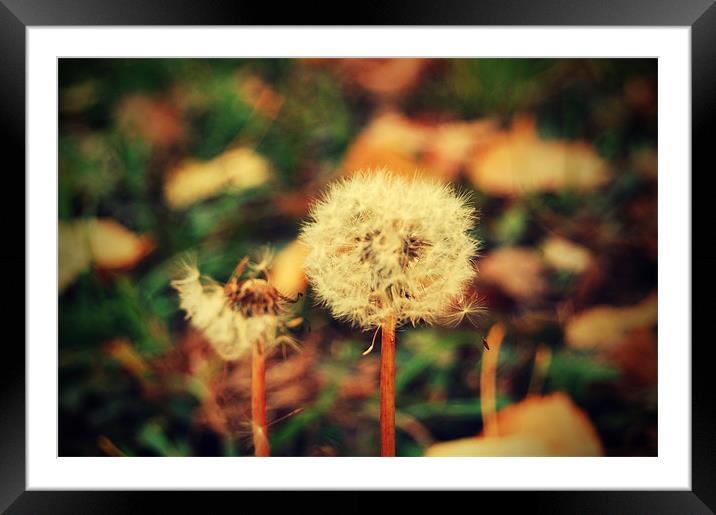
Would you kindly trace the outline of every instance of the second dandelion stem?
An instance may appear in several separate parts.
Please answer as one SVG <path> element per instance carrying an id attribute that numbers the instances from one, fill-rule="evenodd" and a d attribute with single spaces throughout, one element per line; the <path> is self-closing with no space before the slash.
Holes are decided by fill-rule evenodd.
<path id="1" fill-rule="evenodd" d="M 382 325 L 380 384 L 380 417 L 381 439 L 381 456 L 395 456 L 395 318 L 391 316 Z"/>
<path id="2" fill-rule="evenodd" d="M 264 345 L 260 339 L 253 343 L 252 360 L 251 405 L 252 409 L 252 430 L 254 447 L 256 456 L 270 456 L 266 416 L 265 362 Z"/>

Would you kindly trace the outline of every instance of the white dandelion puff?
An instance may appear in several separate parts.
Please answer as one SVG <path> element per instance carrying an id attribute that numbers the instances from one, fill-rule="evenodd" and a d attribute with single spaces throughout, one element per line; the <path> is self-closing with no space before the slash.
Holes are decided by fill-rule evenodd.
<path id="1" fill-rule="evenodd" d="M 170 284 L 179 292 L 180 306 L 193 326 L 201 331 L 218 354 L 225 360 L 235 360 L 251 352 L 253 344 L 260 341 L 267 353 L 279 345 L 285 344 L 287 340 L 278 335 L 279 330 L 286 325 L 282 323 L 286 299 L 266 280 L 252 277 L 242 280 L 241 276 L 248 260 L 243 259 L 228 282 L 222 285 L 210 278 L 201 275 L 194 261 L 189 260 L 181 264 L 175 278 Z"/>
<path id="2" fill-rule="evenodd" d="M 313 208 L 308 223 L 303 227 L 301 239 L 309 249 L 305 270 L 319 301 L 326 305 L 335 317 L 346 320 L 365 330 L 379 326 L 391 317 L 395 317 L 396 325 L 440 322 L 463 293 L 475 273 L 474 262 L 478 243 L 470 234 L 477 215 L 465 195 L 461 195 L 449 186 L 416 177 L 411 180 L 380 170 L 368 173 L 356 173 L 348 179 L 335 183 Z"/>

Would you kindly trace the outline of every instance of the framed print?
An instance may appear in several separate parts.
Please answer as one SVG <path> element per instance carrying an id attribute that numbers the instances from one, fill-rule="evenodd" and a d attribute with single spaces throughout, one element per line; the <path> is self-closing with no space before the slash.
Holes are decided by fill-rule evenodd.
<path id="1" fill-rule="evenodd" d="M 712 482 L 714 421 L 707 382 L 709 340 L 692 332 L 693 309 L 706 315 L 708 303 L 692 300 L 691 277 L 704 293 L 710 289 L 710 253 L 691 225 L 711 218 L 692 198 L 692 168 L 705 161 L 713 115 L 716 8 L 708 1 L 653 5 L 577 3 L 451 5 L 449 9 L 363 13 L 360 26 L 299 26 L 284 13 L 217 4 L 209 8 L 152 4 L 135 9 L 84 2 L 4 1 L 0 7 L 3 77 L 4 150 L 26 174 L 11 191 L 26 190 L 25 245 L 7 245 L 8 292 L 20 291 L 21 261 L 25 271 L 25 350 L 8 344 L 2 401 L 2 505 L 10 513 L 76 513 L 90 505 L 132 510 L 144 496 L 172 503 L 171 493 L 129 492 L 196 490 L 204 497 L 217 491 L 290 490 L 348 490 L 357 503 L 371 490 L 517 492 L 499 496 L 502 504 L 528 502 L 551 512 L 709 513 L 716 505 Z M 8 202 L 6 220 L 13 221 L 21 208 Z"/>

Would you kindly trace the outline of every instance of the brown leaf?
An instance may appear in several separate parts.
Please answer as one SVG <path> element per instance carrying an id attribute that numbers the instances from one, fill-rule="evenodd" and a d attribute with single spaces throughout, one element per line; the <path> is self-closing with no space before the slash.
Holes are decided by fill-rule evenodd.
<path id="1" fill-rule="evenodd" d="M 541 296 L 548 287 L 543 275 L 544 271 L 541 258 L 538 253 L 531 249 L 523 247 L 504 247 L 489 253 L 480 260 L 478 277 L 480 281 L 493 284 L 497 286 L 508 295 L 519 301 L 526 301 L 533 300 Z"/>
<path id="2" fill-rule="evenodd" d="M 115 117 L 120 128 L 132 136 L 146 141 L 152 145 L 165 147 L 183 141 L 186 136 L 186 127 L 177 108 L 169 102 L 142 95 L 128 96 L 120 102 L 115 111 Z"/>
<path id="3" fill-rule="evenodd" d="M 645 387 L 655 385 L 658 377 L 658 356 L 656 335 L 651 329 L 641 328 L 631 332 L 620 345 L 606 351 L 603 355 L 608 361 L 617 365 L 620 369 L 625 380 L 629 383 L 639 387 Z"/>
<path id="4" fill-rule="evenodd" d="M 581 273 L 585 271 L 593 264 L 594 260 L 590 251 L 586 247 L 557 236 L 551 236 L 543 242 L 542 247 L 543 256 L 547 264 L 553 268 L 574 273 Z"/>
<path id="5" fill-rule="evenodd" d="M 657 294 L 652 294 L 640 303 L 636 305 L 623 307 L 609 306 L 597 306 L 586 310 L 577 314 L 568 320 L 565 329 L 565 335 L 568 345 L 575 348 L 605 350 L 618 346 L 627 339 L 631 331 L 642 328 L 649 328 L 656 324 L 658 312 Z"/>
<path id="6" fill-rule="evenodd" d="M 594 190 L 609 181 L 609 172 L 606 164 L 598 155 L 591 145 L 584 142 L 570 142 L 559 140 L 546 141 L 538 136 L 533 118 L 519 118 L 513 124 L 512 131 L 505 131 L 476 153 L 469 166 L 469 177 L 477 188 L 490 195 L 509 197 L 515 197 L 535 192 L 558 191 L 571 188 L 581 192 Z"/>
<path id="7" fill-rule="evenodd" d="M 343 59 L 307 59 L 306 62 L 329 70 L 344 82 L 350 85 L 356 85 L 369 92 L 382 97 L 393 97 L 412 89 L 419 81 L 424 71 L 431 63 L 429 59 L 401 58 L 347 58 Z"/>
<path id="8" fill-rule="evenodd" d="M 280 95 L 272 88 L 258 77 L 254 75 L 239 75 L 239 88 L 240 96 L 260 113 L 270 119 L 275 119 L 283 106 L 284 98 Z"/>

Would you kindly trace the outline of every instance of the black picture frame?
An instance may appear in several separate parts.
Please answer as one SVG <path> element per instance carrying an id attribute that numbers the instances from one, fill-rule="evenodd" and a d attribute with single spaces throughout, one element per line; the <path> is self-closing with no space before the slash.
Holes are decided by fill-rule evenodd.
<path id="1" fill-rule="evenodd" d="M 692 116 L 692 170 L 714 166 L 709 157 L 716 131 L 716 6 L 713 0 L 569 0 L 489 0 L 485 1 L 443 0 L 438 4 L 426 1 L 389 5 L 372 1 L 362 3 L 348 16 L 335 10 L 346 7 L 337 2 L 331 6 L 281 5 L 224 0 L 196 2 L 180 0 L 0 0 L 0 145 L 7 167 L 4 179 L 9 194 L 2 204 L 5 240 L 0 256 L 5 272 L 6 326 L 16 326 L 24 342 L 24 326 L 15 321 L 25 320 L 25 277 L 33 272 L 25 267 L 25 225 L 15 222 L 25 206 L 25 177 L 16 171 L 25 169 L 25 113 L 26 27 L 49 25 L 281 25 L 310 24 L 342 25 L 346 22 L 362 25 L 536 25 L 691 26 Z M 463 505 L 465 495 L 478 496 L 480 505 L 487 501 L 499 501 L 502 513 L 526 504 L 532 511 L 558 513 L 712 513 L 716 508 L 716 404 L 711 396 L 712 342 L 692 331 L 692 491 L 656 491 L 454 493 L 450 503 Z M 162 512 L 202 510 L 231 496 L 240 495 L 245 506 L 252 506 L 258 493 L 165 493 L 25 491 L 25 354 L 19 338 L 11 338 L 7 329 L 4 339 L 0 380 L 0 509 L 12 514 L 75 513 L 120 513 L 153 509 L 161 502 Z M 693 235 L 700 235 L 702 239 L 692 238 L 692 273 L 699 278 L 692 288 L 692 329 L 703 328 L 705 315 L 711 311 L 708 293 L 716 288 L 713 271 L 716 260 L 710 222 L 713 218 L 704 201 L 709 189 L 692 187 L 696 174 L 686 169 L 666 173 L 691 173 Z M 353 493 L 338 502 L 352 510 L 365 511 L 375 506 L 374 493 Z M 292 506 L 306 497 L 302 493 L 272 497 L 271 510 Z M 412 493 L 410 501 L 423 503 L 424 493 Z M 321 505 L 328 506 L 330 495 L 323 494 Z M 689 346 L 688 340 L 669 344 Z"/>

